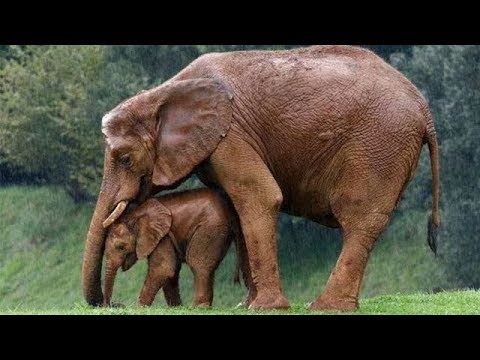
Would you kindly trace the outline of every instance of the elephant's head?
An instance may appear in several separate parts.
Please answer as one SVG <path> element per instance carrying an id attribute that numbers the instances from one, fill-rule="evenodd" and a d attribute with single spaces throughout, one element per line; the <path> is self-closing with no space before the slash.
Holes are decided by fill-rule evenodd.
<path id="1" fill-rule="evenodd" d="M 110 305 L 116 274 L 120 266 L 124 272 L 131 268 L 137 261 L 148 257 L 162 239 L 167 235 L 170 230 L 172 222 L 172 216 L 170 211 L 157 200 L 151 198 L 125 217 L 120 221 L 110 226 L 106 239 L 105 246 L 106 269 L 105 270 L 105 283 L 104 288 L 105 292 L 104 305 Z"/>
<path id="2" fill-rule="evenodd" d="M 89 304 L 98 305 L 103 304 L 103 297 L 100 281 L 106 230 L 123 212 L 130 202 L 140 203 L 155 189 L 174 185 L 189 175 L 195 167 L 208 158 L 228 132 L 232 121 L 231 95 L 221 82 L 209 79 L 195 79 L 191 80 L 170 81 L 152 90 L 143 92 L 120 104 L 102 119 L 102 131 L 105 141 L 104 173 L 100 192 L 87 236 L 83 264 L 83 290 L 85 299 Z"/>

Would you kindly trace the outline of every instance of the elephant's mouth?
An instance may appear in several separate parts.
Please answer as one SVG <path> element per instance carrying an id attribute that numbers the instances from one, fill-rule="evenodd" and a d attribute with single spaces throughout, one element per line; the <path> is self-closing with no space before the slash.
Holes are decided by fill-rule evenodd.
<path id="1" fill-rule="evenodd" d="M 114 209 L 111 213 L 103 223 L 103 228 L 107 228 L 117 220 L 123 213 L 127 207 L 127 206 L 129 202 L 128 200 L 123 200 L 119 202 L 118 202 Z"/>
<path id="2" fill-rule="evenodd" d="M 148 196 L 151 189 L 147 186 L 148 182 L 147 176 L 141 176 L 139 183 L 139 191 L 135 202 L 135 197 L 130 198 L 119 201 L 115 206 L 113 210 L 108 217 L 104 220 L 103 225 L 104 228 L 108 228 L 112 224 L 124 213 L 128 205 L 137 202 L 137 205 L 145 201 Z M 135 204 L 132 205 L 135 206 Z"/>
<path id="3" fill-rule="evenodd" d="M 140 178 L 139 189 L 139 194 L 137 197 L 136 202 L 139 204 L 143 203 L 149 196 L 152 189 L 151 184 L 151 176 L 150 176 L 145 175 Z"/>
<path id="4" fill-rule="evenodd" d="M 129 270 L 137 261 L 137 257 L 135 253 L 130 253 L 132 254 L 128 254 L 125 260 L 122 264 L 122 271 L 124 272 Z"/>

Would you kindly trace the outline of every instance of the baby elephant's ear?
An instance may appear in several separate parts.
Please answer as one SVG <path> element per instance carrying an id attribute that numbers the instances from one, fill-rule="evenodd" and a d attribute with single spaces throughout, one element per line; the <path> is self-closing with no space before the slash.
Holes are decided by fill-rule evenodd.
<path id="1" fill-rule="evenodd" d="M 172 222 L 172 216 L 170 210 L 163 205 L 158 200 L 152 199 L 147 201 L 141 216 L 137 220 L 138 231 L 136 247 L 137 259 L 143 259 L 150 255 L 161 239 L 167 235 L 170 230 Z"/>

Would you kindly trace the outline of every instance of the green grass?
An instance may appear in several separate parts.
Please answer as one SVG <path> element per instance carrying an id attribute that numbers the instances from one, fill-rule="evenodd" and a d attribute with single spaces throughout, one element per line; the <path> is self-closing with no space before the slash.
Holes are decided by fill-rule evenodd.
<path id="1" fill-rule="evenodd" d="M 435 294 L 388 295 L 369 299 L 362 300 L 360 310 L 348 314 L 363 315 L 480 315 L 480 292 L 472 291 L 458 291 L 456 292 L 446 292 Z M 58 311 L 54 310 L 23 310 L 19 311 L 14 309 L 5 311 L 2 314 L 57 315 L 182 315 L 313 315 L 320 315 L 339 314 L 334 312 L 313 312 L 306 310 L 305 305 L 294 304 L 288 311 L 252 311 L 241 309 L 222 308 L 206 309 L 197 309 L 190 307 L 182 307 L 170 309 L 156 305 L 150 308 L 141 308 L 131 305 L 125 308 L 92 308 L 85 305 L 77 304 L 70 309 Z"/>
<path id="2" fill-rule="evenodd" d="M 90 309 L 84 305 L 81 292 L 81 265 L 83 254 L 84 241 L 93 209 L 92 205 L 75 205 L 62 189 L 55 187 L 0 187 L 0 228 L 3 237 L 0 242 L 0 313 L 202 313 L 245 313 L 240 310 L 231 311 L 245 294 L 245 288 L 233 285 L 233 276 L 235 257 L 233 251 L 229 253 L 216 274 L 214 310 L 202 311 L 185 308 L 166 311 L 163 296 L 159 295 L 153 309 L 140 309 L 132 306 L 140 290 L 146 269 L 145 263 L 141 262 L 129 271 L 118 275 L 113 300 L 129 305 L 126 309 L 106 310 Z M 450 300 L 443 297 L 448 295 L 420 295 L 429 292 L 435 287 L 449 288 L 439 259 L 434 258 L 426 244 L 426 213 L 413 212 L 406 216 L 397 216 L 374 250 L 367 268 L 362 294 L 362 313 L 428 313 L 429 309 L 437 314 L 447 311 L 474 312 L 467 306 L 470 301 L 475 302 L 477 294 L 469 292 L 452 294 L 456 299 Z M 283 228 L 279 236 L 279 254 L 282 283 L 288 298 L 294 304 L 293 313 L 304 313 L 304 305 L 315 298 L 324 287 L 339 251 L 341 243 L 338 231 L 325 229 L 317 225 L 306 223 Z M 181 293 L 185 304 L 190 304 L 192 296 L 192 275 L 185 265 L 181 274 Z M 397 297 L 387 295 L 402 293 Z"/>

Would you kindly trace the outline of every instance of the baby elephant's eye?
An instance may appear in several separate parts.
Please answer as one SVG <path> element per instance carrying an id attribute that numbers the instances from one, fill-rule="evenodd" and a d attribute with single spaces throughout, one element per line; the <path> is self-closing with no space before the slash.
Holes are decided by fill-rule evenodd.
<path id="1" fill-rule="evenodd" d="M 129 154 L 125 154 L 120 157 L 119 160 L 118 159 L 120 165 L 125 168 L 129 168 L 132 164 L 132 162 L 131 158 Z"/>
<path id="2" fill-rule="evenodd" d="M 120 251 L 124 251 L 126 247 L 125 248 L 125 244 L 121 243 L 120 244 L 116 244 L 115 247 L 116 249 Z"/>

